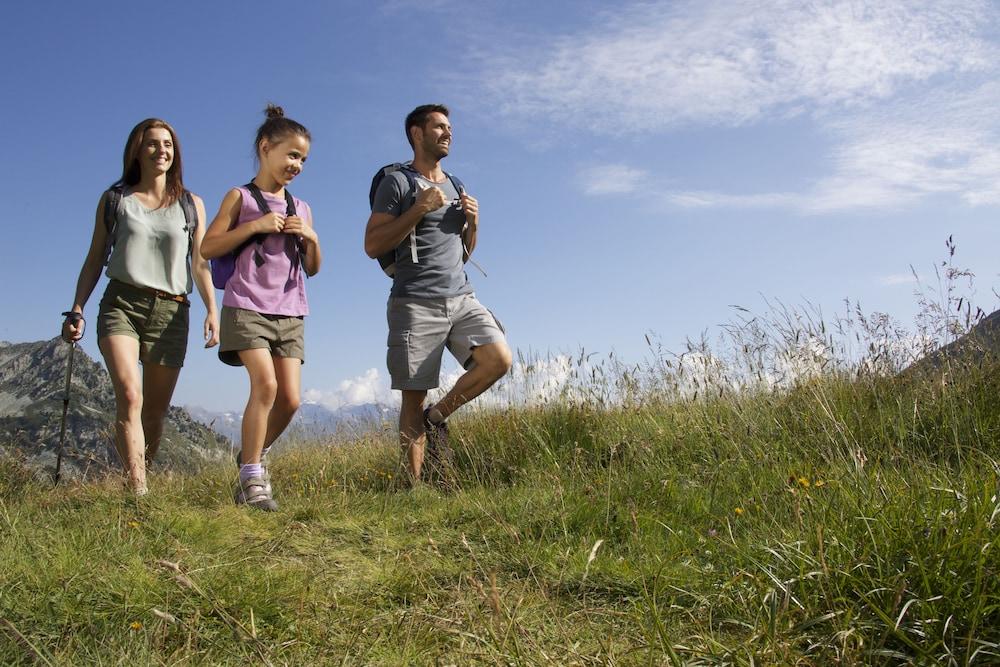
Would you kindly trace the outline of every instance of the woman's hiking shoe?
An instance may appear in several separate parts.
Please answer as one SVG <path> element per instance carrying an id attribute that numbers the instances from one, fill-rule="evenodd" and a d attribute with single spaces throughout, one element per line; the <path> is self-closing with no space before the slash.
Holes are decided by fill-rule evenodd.
<path id="1" fill-rule="evenodd" d="M 269 472 L 267 466 L 266 458 L 262 456 L 260 461 L 261 469 L 261 474 L 260 478 L 264 481 L 266 491 L 269 496 L 272 494 L 271 484 Z M 242 466 L 242 453 L 240 449 L 236 455 L 236 463 L 238 469 Z"/>
<path id="2" fill-rule="evenodd" d="M 454 454 L 449 441 L 449 429 L 446 421 L 439 424 L 432 423 L 429 418 L 429 407 L 423 411 L 423 417 L 426 439 L 424 462 L 424 477 L 430 481 L 438 481 L 448 484 L 453 472 L 454 462 Z"/>
<path id="3" fill-rule="evenodd" d="M 270 483 L 259 477 L 252 477 L 241 483 L 237 481 L 234 496 L 234 500 L 237 505 L 245 504 L 263 511 L 278 511 L 278 506 L 271 496 L 270 487 Z"/>

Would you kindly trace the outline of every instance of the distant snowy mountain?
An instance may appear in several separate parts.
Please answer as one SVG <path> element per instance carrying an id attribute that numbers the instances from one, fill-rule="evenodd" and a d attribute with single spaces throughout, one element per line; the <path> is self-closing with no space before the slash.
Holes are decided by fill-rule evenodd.
<path id="1" fill-rule="evenodd" d="M 380 430 L 385 423 L 395 424 L 396 410 L 374 404 L 347 406 L 332 410 L 318 403 L 304 402 L 300 407 L 288 430 L 288 437 L 307 440 L 352 438 L 373 430 Z M 239 442 L 242 419 L 242 412 L 212 412 L 196 406 L 186 406 L 187 410 L 194 419 L 235 443 Z"/>

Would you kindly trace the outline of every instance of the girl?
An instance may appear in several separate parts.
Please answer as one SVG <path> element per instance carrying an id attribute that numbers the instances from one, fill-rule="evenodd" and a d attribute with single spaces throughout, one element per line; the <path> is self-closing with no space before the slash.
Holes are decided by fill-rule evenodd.
<path id="1" fill-rule="evenodd" d="M 130 133 L 124 149 L 122 177 L 100 198 L 91 244 L 79 276 L 72 308 L 64 314 L 62 336 L 68 343 L 81 340 L 86 325 L 82 313 L 106 263 L 109 282 L 100 304 L 98 319 L 98 345 L 110 374 L 116 399 L 115 445 L 135 495 L 147 494 L 146 466 L 156 455 L 163 429 L 163 424 L 186 353 L 192 281 L 196 284 L 207 311 L 203 329 L 207 348 L 218 344 L 218 318 L 209 268 L 199 251 L 204 231 L 205 208 L 201 199 L 183 188 L 180 146 L 174 129 L 163 120 L 151 118 L 138 123 Z"/>
<path id="2" fill-rule="evenodd" d="M 230 252 L 236 255 L 234 272 L 225 285 L 222 313 L 220 359 L 229 365 L 244 365 L 249 375 L 250 393 L 242 421 L 239 480 L 234 493 L 235 502 L 267 511 L 277 510 L 263 457 L 290 422 L 299 406 L 301 365 L 304 361 L 303 317 L 308 314 L 304 278 L 317 274 L 321 263 L 319 239 L 313 228 L 311 210 L 305 202 L 291 196 L 284 188 L 301 172 L 309 152 L 311 137 L 306 127 L 284 116 L 282 108 L 268 104 L 267 119 L 258 130 L 254 146 L 260 167 L 252 182 L 227 193 L 200 249 L 206 259 L 218 258 Z"/>

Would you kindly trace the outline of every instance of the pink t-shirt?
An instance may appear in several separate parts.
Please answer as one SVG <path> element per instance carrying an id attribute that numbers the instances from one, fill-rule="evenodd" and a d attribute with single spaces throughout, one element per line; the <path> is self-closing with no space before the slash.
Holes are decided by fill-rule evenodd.
<path id="1" fill-rule="evenodd" d="M 306 316 L 309 312 L 305 288 L 305 271 L 298 257 L 299 250 L 294 236 L 277 233 L 265 235 L 263 243 L 258 245 L 255 239 L 246 246 L 237 258 L 233 275 L 227 282 L 223 298 L 223 305 L 251 310 L 266 314 L 288 316 Z M 243 186 L 236 188 L 241 192 L 242 201 L 236 226 L 258 219 L 263 215 L 256 201 L 247 189 Z M 283 214 L 287 211 L 283 195 L 279 197 L 266 192 L 261 192 L 271 211 Z M 305 202 L 293 196 L 296 213 L 307 224 L 312 225 L 311 209 Z M 264 261 L 259 267 L 254 257 L 255 252 L 259 252 Z"/>

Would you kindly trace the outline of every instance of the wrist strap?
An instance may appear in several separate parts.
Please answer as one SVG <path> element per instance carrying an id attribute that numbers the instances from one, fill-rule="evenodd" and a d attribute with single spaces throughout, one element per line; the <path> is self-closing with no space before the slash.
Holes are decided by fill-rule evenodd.
<path id="1" fill-rule="evenodd" d="M 74 322 L 80 320 L 85 320 L 82 314 L 75 311 L 66 311 L 62 313 L 63 317 L 69 320 L 73 320 Z"/>

